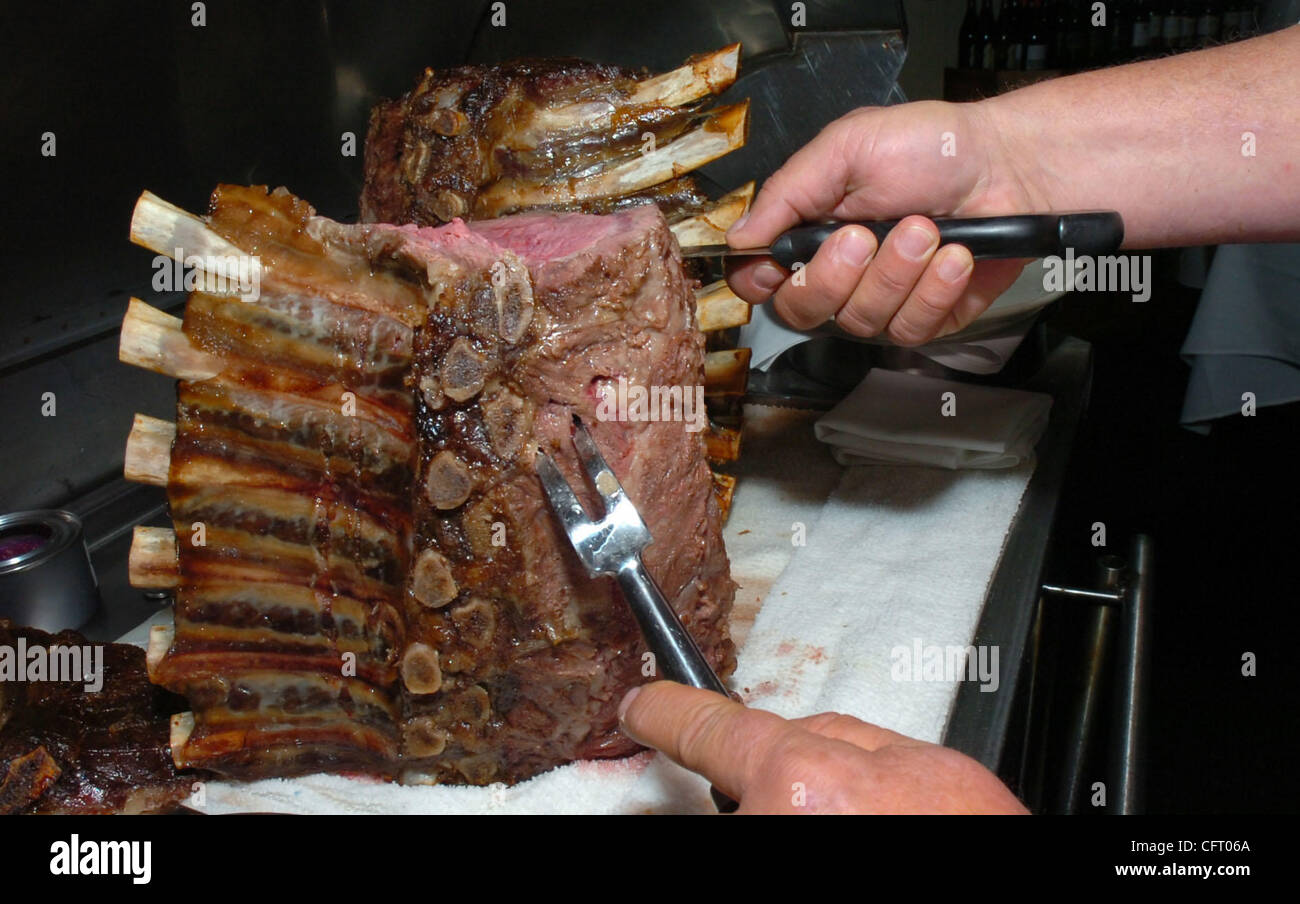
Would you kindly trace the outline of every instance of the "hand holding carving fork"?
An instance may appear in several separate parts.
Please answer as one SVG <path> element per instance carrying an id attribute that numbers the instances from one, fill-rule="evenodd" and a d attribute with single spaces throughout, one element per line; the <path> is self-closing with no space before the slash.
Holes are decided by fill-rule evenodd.
<path id="1" fill-rule="evenodd" d="M 604 505 L 603 517 L 593 521 L 549 454 L 539 451 L 534 462 L 546 496 L 584 568 L 592 577 L 606 575 L 615 577 L 642 632 L 646 644 L 667 679 L 731 697 L 641 561 L 641 552 L 653 541 L 650 532 L 579 417 L 575 413 L 573 439 L 578 458 L 592 486 Z M 733 812 L 738 804 L 714 788 L 710 790 L 720 812 Z"/>

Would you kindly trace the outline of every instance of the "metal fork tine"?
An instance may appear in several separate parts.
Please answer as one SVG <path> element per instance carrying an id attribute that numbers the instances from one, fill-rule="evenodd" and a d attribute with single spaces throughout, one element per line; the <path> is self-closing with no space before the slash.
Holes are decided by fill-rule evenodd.
<path id="1" fill-rule="evenodd" d="M 588 517 L 578 498 L 551 457 L 540 450 L 536 455 L 535 464 L 537 472 L 552 508 L 560 519 L 566 533 L 572 541 L 576 541 L 579 535 L 591 529 L 594 525 Z"/>
<path id="2" fill-rule="evenodd" d="M 639 554 L 652 540 L 644 522 L 600 454 L 590 436 L 575 416 L 575 444 L 581 464 L 607 508 L 599 520 L 592 520 L 551 456 L 539 450 L 536 454 L 535 467 L 551 507 L 559 518 L 571 544 L 589 574 L 615 574 L 630 564 L 639 562 Z"/>
<path id="3" fill-rule="evenodd" d="M 615 474 L 604 459 L 590 434 L 576 413 L 573 417 L 574 427 L 574 443 L 579 460 L 590 479 L 592 485 L 602 500 L 606 514 L 613 512 L 616 507 L 627 501 L 626 495 Z"/>

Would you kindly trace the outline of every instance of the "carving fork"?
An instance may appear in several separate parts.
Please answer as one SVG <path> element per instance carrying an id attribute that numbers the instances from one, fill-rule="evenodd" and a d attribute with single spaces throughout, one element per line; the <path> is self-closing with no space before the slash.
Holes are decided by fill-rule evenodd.
<path id="1" fill-rule="evenodd" d="M 548 500 L 584 568 L 593 577 L 604 575 L 615 577 L 657 664 L 667 679 L 731 697 L 644 566 L 640 552 L 652 542 L 651 534 L 577 414 L 573 415 L 573 438 L 578 459 L 605 508 L 601 519 L 593 521 L 549 454 L 538 452 L 534 463 Z M 713 788 L 711 792 L 720 812 L 733 812 L 737 805 Z"/>

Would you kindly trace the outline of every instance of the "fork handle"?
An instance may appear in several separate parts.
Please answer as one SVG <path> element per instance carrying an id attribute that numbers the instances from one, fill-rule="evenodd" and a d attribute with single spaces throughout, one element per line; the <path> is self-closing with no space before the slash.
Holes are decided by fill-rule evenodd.
<path id="1" fill-rule="evenodd" d="M 617 580 L 637 621 L 650 652 L 655 656 L 657 669 L 669 680 L 728 696 L 729 692 L 710 666 L 697 645 L 646 570 L 637 556 L 617 572 Z"/>
<path id="2" fill-rule="evenodd" d="M 655 657 L 656 668 L 661 667 L 665 677 L 677 682 L 730 697 L 728 690 L 713 670 L 637 555 L 618 571 L 616 577 L 650 651 Z M 709 793 L 719 813 L 733 813 L 739 808 L 738 803 L 711 785 Z"/>

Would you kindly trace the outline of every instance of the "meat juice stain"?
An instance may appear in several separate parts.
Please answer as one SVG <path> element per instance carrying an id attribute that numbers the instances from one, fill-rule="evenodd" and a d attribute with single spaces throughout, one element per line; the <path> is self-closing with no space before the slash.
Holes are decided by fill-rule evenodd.
<path id="1" fill-rule="evenodd" d="M 778 692 L 779 688 L 775 682 L 769 680 L 765 680 L 754 687 L 752 691 L 748 688 L 745 689 L 745 701 L 747 704 L 764 697 L 774 696 Z"/>
<path id="2" fill-rule="evenodd" d="M 643 750 L 626 757 L 580 760 L 577 765 L 580 772 L 592 775 L 614 775 L 626 773 L 639 774 L 648 767 L 655 754 L 654 750 Z"/>
<path id="3" fill-rule="evenodd" d="M 336 774 L 340 777 L 352 781 L 375 785 L 389 785 L 391 783 L 385 779 L 373 774 L 360 772 L 341 771 Z M 295 791 L 295 796 L 300 792 Z"/>
<path id="4" fill-rule="evenodd" d="M 795 656 L 795 661 L 784 671 L 788 677 L 782 695 L 792 698 L 806 664 L 821 664 L 827 661 L 827 654 L 823 647 L 799 644 L 795 641 L 785 640 L 778 645 L 775 652 L 777 656 L 784 657 Z M 754 693 L 754 697 L 769 696 L 783 689 L 774 682 L 766 681 L 759 684 Z"/>

